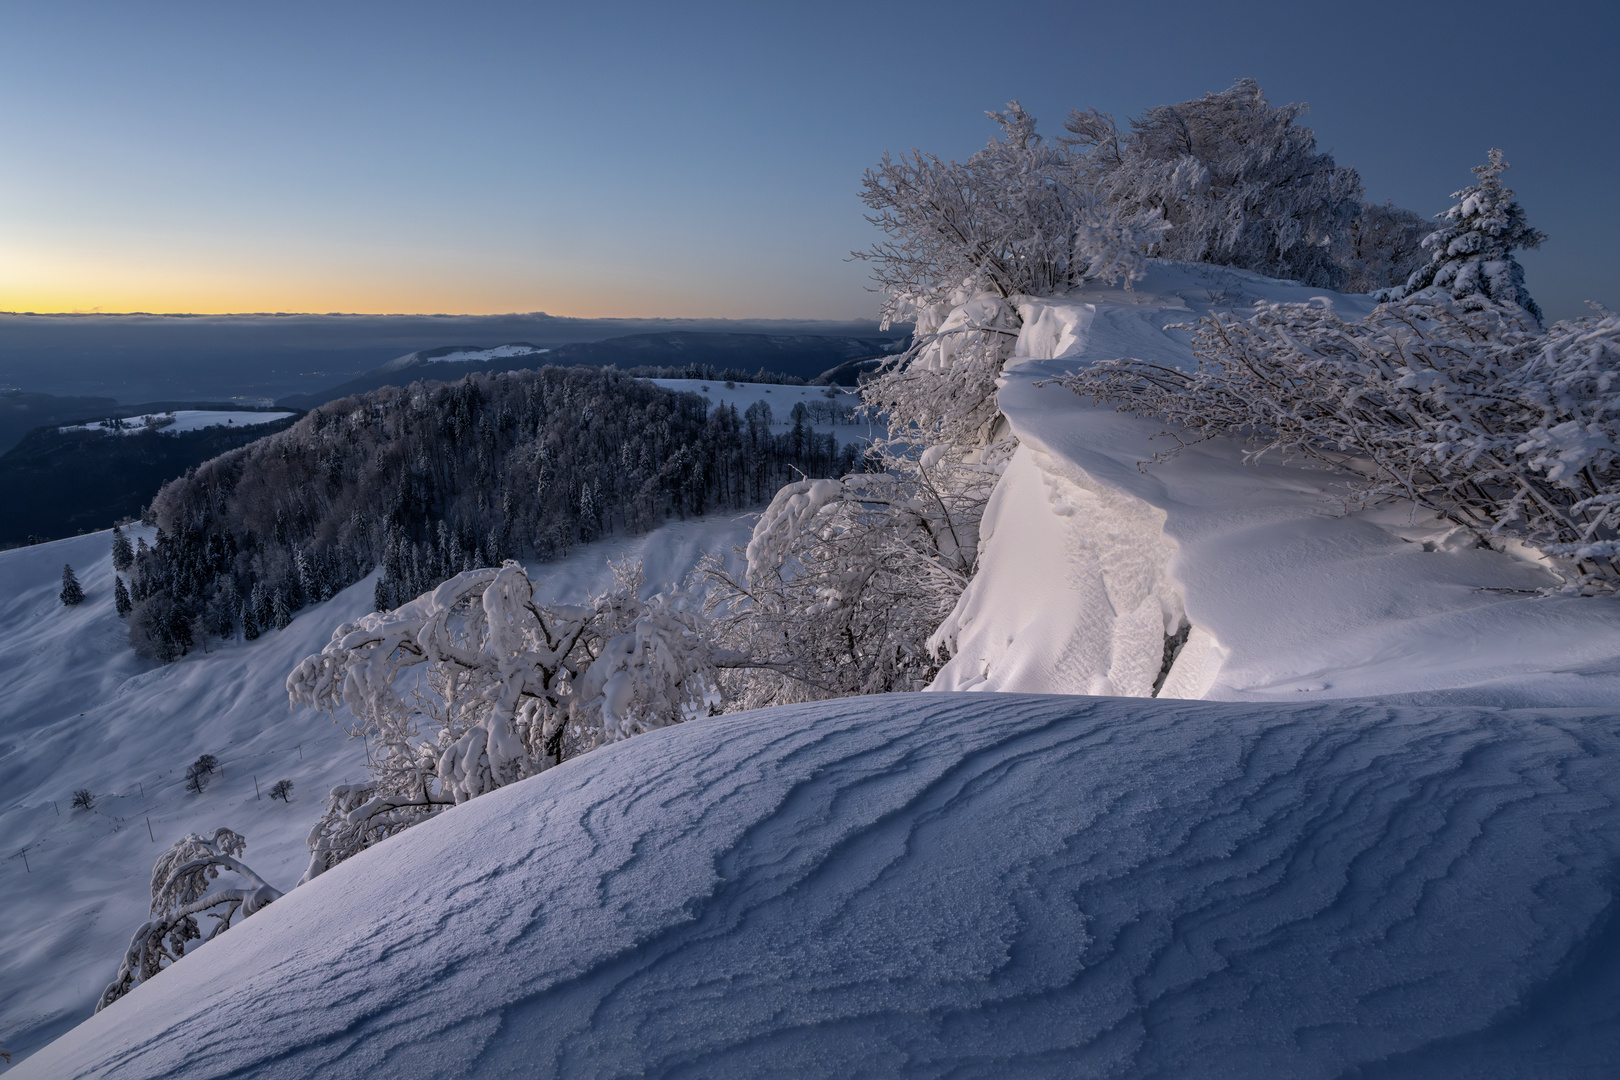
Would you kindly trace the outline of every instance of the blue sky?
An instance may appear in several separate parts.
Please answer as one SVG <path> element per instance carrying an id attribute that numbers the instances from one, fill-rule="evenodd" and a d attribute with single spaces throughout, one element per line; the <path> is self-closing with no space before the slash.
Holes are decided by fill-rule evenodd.
<path id="1" fill-rule="evenodd" d="M 212 4 L 1 3 L 0 310 L 499 312 L 542 310 L 565 315 L 863 318 L 875 307 L 847 253 L 872 241 L 857 196 L 860 174 L 888 148 L 967 156 L 993 132 L 982 112 L 1016 97 L 1055 134 L 1070 107 L 1094 105 L 1122 116 L 1255 77 L 1274 102 L 1309 101 L 1320 144 L 1360 171 L 1370 196 L 1434 214 L 1494 144 L 1515 164 L 1507 178 L 1551 242 L 1524 257 L 1531 288 L 1553 317 L 1576 314 L 1586 296 L 1620 307 L 1620 211 L 1612 196 L 1620 155 L 1620 79 L 1611 55 L 1620 4 L 1399 4 L 828 4 Z"/>

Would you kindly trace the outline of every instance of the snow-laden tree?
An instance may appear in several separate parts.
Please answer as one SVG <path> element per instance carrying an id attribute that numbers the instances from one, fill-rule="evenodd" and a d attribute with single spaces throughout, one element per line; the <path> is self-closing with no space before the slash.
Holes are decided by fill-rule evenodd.
<path id="1" fill-rule="evenodd" d="M 128 572 L 134 563 L 135 553 L 127 536 L 120 527 L 115 525 L 113 529 L 112 544 L 112 562 L 115 570 L 121 573 Z"/>
<path id="2" fill-rule="evenodd" d="M 722 643 L 749 655 L 748 668 L 725 673 L 728 703 L 739 709 L 859 694 L 922 690 L 931 682 L 943 660 L 927 643 L 977 569 L 979 519 L 1012 444 L 1003 442 L 970 454 L 942 445 L 907 460 L 892 452 L 885 471 L 795 482 L 781 489 L 757 522 L 741 573 L 713 555 L 700 568 L 709 586 L 708 603 Z"/>
<path id="3" fill-rule="evenodd" d="M 122 578 L 115 576 L 115 586 L 114 591 L 115 611 L 120 618 L 127 617 L 132 609 L 132 601 Z"/>
<path id="4" fill-rule="evenodd" d="M 1348 251 L 1341 259 L 1347 273 L 1340 290 L 1352 293 L 1371 293 L 1401 285 L 1428 259 L 1422 240 L 1432 231 L 1431 223 L 1415 212 L 1394 205 L 1390 200 L 1381 205 L 1364 203 L 1360 215 L 1351 225 L 1348 236 Z"/>
<path id="5" fill-rule="evenodd" d="M 62 603 L 67 606 L 76 606 L 84 601 L 85 595 L 81 586 L 70 564 L 64 564 L 62 572 L 62 587 L 59 596 Z"/>
<path id="6" fill-rule="evenodd" d="M 1171 230 L 1152 252 L 1162 257 L 1235 266 L 1324 287 L 1342 287 L 1348 275 L 1343 261 L 1351 227 L 1362 212 L 1362 187 L 1355 169 L 1338 167 L 1330 154 L 1318 151 L 1312 130 L 1297 123 L 1305 105 L 1271 106 L 1254 80 L 1242 79 L 1226 90 L 1189 101 L 1149 109 L 1122 130 L 1111 115 L 1092 109 L 1072 111 L 1065 126 L 1072 135 L 1065 142 L 1079 149 L 1083 176 L 1108 205 L 1125 214 L 1161 214 Z"/>
<path id="7" fill-rule="evenodd" d="M 1513 198 L 1514 192 L 1503 185 L 1499 177 L 1509 167 L 1500 148 L 1490 149 L 1487 163 L 1472 169 L 1479 183 L 1452 194 L 1459 201 L 1440 216 L 1443 225 L 1421 241 L 1431 260 L 1413 272 L 1405 285 L 1383 292 L 1380 299 L 1398 300 L 1432 287 L 1443 288 L 1458 302 L 1482 301 L 1524 309 L 1539 325 L 1543 315 L 1524 285 L 1524 270 L 1511 253 L 1518 248 L 1539 248 L 1546 235 L 1530 227 L 1521 204 Z"/>
<path id="8" fill-rule="evenodd" d="M 1540 330 L 1522 309 L 1462 304 L 1437 291 L 1379 307 L 1364 320 L 1344 321 L 1325 301 L 1306 304 L 1262 303 L 1248 320 L 1215 313 L 1195 325 L 1195 373 L 1134 359 L 1102 362 L 1058 380 L 1086 397 L 1111 401 L 1123 410 L 1172 421 L 1182 437 L 1246 436 L 1256 456 L 1271 453 L 1299 456 L 1342 468 L 1354 503 L 1398 497 L 1431 509 L 1484 539 L 1519 537 L 1556 559 L 1569 590 L 1606 591 L 1620 586 L 1620 319 L 1607 311 Z"/>
<path id="9" fill-rule="evenodd" d="M 1077 173 L 1072 155 L 1036 133 L 1034 120 L 1014 100 L 1004 110 L 987 114 L 1001 126 L 1002 134 L 961 164 L 916 151 L 895 159 L 886 154 L 880 166 L 864 174 L 862 200 L 872 212 L 867 217 L 887 238 L 855 256 L 869 261 L 882 298 L 882 322 L 908 321 L 918 309 L 932 308 L 981 293 L 1004 300 L 1019 295 L 1049 296 L 1087 280 L 1131 281 L 1140 275 L 1144 248 L 1162 237 L 1165 225 L 1153 210 L 1138 212 L 1102 205 Z"/>
<path id="10" fill-rule="evenodd" d="M 310 837 L 311 861 L 303 880 L 310 880 L 337 862 L 444 809 L 535 774 L 595 747 L 717 710 L 717 665 L 739 661 L 715 647 L 710 629 L 696 604 L 673 591 L 643 599 L 640 566 L 616 566 L 614 587 L 585 605 L 545 604 L 536 598 L 537 585 L 515 561 L 501 567 L 466 571 L 394 611 L 373 614 L 338 628 L 322 652 L 306 658 L 286 680 L 290 703 L 334 712 L 346 707 L 353 719 L 350 733 L 367 741 L 372 781 L 333 789 Z"/>
<path id="11" fill-rule="evenodd" d="M 211 940 L 227 930 L 238 915 L 245 919 L 283 895 L 239 859 L 247 845 L 244 836 L 222 827 L 211 837 L 192 834 L 175 843 L 158 859 L 152 875 L 150 917 L 134 932 L 115 979 L 103 990 L 95 1009 L 99 1012 L 184 955 L 189 942 Z M 219 887 L 217 880 L 222 870 L 235 874 L 244 884 L 234 887 Z M 197 920 L 205 915 L 215 920 L 205 935 Z"/>

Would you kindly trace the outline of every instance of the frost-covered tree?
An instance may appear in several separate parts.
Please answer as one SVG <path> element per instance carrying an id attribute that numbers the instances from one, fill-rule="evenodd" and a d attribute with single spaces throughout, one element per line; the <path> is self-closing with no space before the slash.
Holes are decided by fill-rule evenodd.
<path id="1" fill-rule="evenodd" d="M 1165 225 L 1154 211 L 1135 212 L 1102 205 L 1077 174 L 1071 154 L 1035 133 L 1036 122 L 1016 101 L 988 115 L 1000 125 L 1003 134 L 960 164 L 915 151 L 895 159 L 886 154 L 880 166 L 864 174 L 862 199 L 872 212 L 867 217 L 887 238 L 855 256 L 871 262 L 882 299 L 883 322 L 908 321 L 917 309 L 934 307 L 981 293 L 1005 300 L 1020 295 L 1051 295 L 1090 279 L 1130 282 L 1140 275 L 1143 250 L 1162 236 Z"/>
<path id="2" fill-rule="evenodd" d="M 1441 215 L 1442 225 L 1421 242 L 1430 254 L 1430 261 L 1416 270 L 1403 286 L 1386 291 L 1380 298 L 1397 300 L 1431 287 L 1444 288 L 1457 301 L 1480 300 L 1523 309 L 1540 324 L 1542 313 L 1524 285 L 1524 270 L 1511 253 L 1518 248 L 1536 249 L 1547 237 L 1529 226 L 1522 205 L 1513 198 L 1514 192 L 1501 184 L 1500 175 L 1509 167 L 1500 148 L 1490 149 L 1487 163 L 1472 169 L 1479 182 L 1452 195 L 1458 202 Z"/>
<path id="3" fill-rule="evenodd" d="M 62 587 L 59 596 L 62 603 L 67 606 L 74 606 L 84 602 L 85 594 L 70 565 L 65 563 L 62 572 Z"/>
<path id="4" fill-rule="evenodd" d="M 1362 187 L 1355 169 L 1338 167 L 1331 155 L 1317 150 L 1313 132 L 1296 121 L 1307 111 L 1304 105 L 1271 106 L 1254 80 L 1242 79 L 1226 90 L 1189 101 L 1149 109 L 1122 130 L 1111 115 L 1094 109 L 1074 110 L 1067 121 L 1068 143 L 1079 150 L 1085 176 L 1109 206 L 1125 214 L 1161 214 L 1171 230 L 1152 253 L 1163 257 L 1236 266 L 1321 287 L 1341 287 L 1347 279 L 1342 252 L 1351 227 L 1362 211 Z"/>
<path id="5" fill-rule="evenodd" d="M 1364 203 L 1358 218 L 1351 225 L 1348 236 L 1348 250 L 1342 258 L 1346 275 L 1341 291 L 1353 293 L 1372 293 L 1403 284 L 1428 258 L 1422 241 L 1432 231 L 1431 224 L 1420 215 L 1387 201 L 1381 205 Z"/>
<path id="6" fill-rule="evenodd" d="M 116 613 L 120 618 L 127 617 L 132 609 L 132 601 L 122 578 L 115 576 L 114 600 Z"/>
<path id="7" fill-rule="evenodd" d="M 134 933 L 114 980 L 102 992 L 95 1010 L 99 1012 L 183 956 L 190 941 L 212 940 L 228 929 L 238 914 L 244 920 L 282 895 L 239 859 L 247 844 L 244 836 L 222 827 L 211 837 L 192 834 L 175 843 L 159 858 L 152 873 L 150 916 Z M 219 887 L 216 882 L 222 870 L 236 874 L 245 884 L 232 888 Z M 215 920 L 205 935 L 197 920 L 205 915 Z"/>
<path id="8" fill-rule="evenodd" d="M 617 566 L 614 587 L 586 605 L 555 605 L 536 600 L 536 585 L 515 561 L 499 568 L 466 571 L 392 612 L 376 613 L 338 628 L 324 650 L 302 661 L 286 680 L 290 704 L 351 713 L 350 734 L 367 740 L 372 782 L 334 788 L 310 837 L 311 861 L 303 880 L 309 880 L 355 852 L 447 808 L 539 772 L 595 747 L 711 712 L 717 707 L 717 665 L 740 662 L 716 647 L 702 613 L 686 597 L 670 592 L 643 599 L 640 566 Z"/>
<path id="9" fill-rule="evenodd" d="M 134 562 L 135 554 L 127 536 L 120 527 L 115 525 L 113 529 L 112 544 L 112 562 L 115 570 L 121 573 L 128 572 Z"/>
<path id="10" fill-rule="evenodd" d="M 1552 558 L 1571 590 L 1610 591 L 1620 586 L 1620 345 L 1620 317 L 1605 311 L 1540 330 L 1520 307 L 1466 305 L 1438 290 L 1378 308 L 1364 320 L 1345 321 L 1326 304 L 1260 304 L 1250 319 L 1215 313 L 1198 321 L 1193 339 L 1200 366 L 1191 373 L 1140 360 L 1103 362 L 1059 380 L 1086 397 L 1113 401 L 1123 410 L 1173 421 L 1184 437 L 1245 436 L 1255 454 L 1299 455 L 1336 468 L 1358 461 L 1360 471 L 1340 474 L 1355 503 L 1398 497 L 1429 508 L 1482 538 L 1516 537 L 1538 546 Z"/>
<path id="11" fill-rule="evenodd" d="M 722 674 L 731 706 L 746 708 L 859 694 L 922 690 L 933 680 L 943 659 L 928 643 L 977 569 L 979 519 L 1012 444 L 1004 441 L 972 453 L 942 445 L 909 460 L 891 446 L 885 471 L 803 481 L 782 488 L 757 523 L 741 573 L 713 555 L 700 568 L 709 586 L 708 603 L 723 644 L 749 655 L 750 666 Z"/>

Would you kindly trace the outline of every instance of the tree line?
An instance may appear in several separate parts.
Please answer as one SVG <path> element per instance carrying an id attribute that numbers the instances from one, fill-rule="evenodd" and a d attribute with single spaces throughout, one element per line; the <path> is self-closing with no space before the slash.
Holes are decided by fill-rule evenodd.
<path id="1" fill-rule="evenodd" d="M 213 638 L 248 637 L 287 625 L 301 606 L 326 599 L 381 566 L 375 604 L 386 611 L 462 571 L 515 558 L 556 559 L 575 545 L 613 534 L 646 532 L 672 516 L 683 518 L 756 506 L 796 476 L 835 474 L 863 468 L 863 448 L 814 431 L 801 410 L 786 431 L 775 430 L 769 405 L 710 407 L 700 395 L 674 392 L 611 369 L 549 367 L 382 389 L 322 405 L 286 430 L 206 462 L 163 487 L 144 516 L 159 531 L 154 545 L 140 544 L 130 564 L 130 639 L 140 653 L 166 662 Z"/>

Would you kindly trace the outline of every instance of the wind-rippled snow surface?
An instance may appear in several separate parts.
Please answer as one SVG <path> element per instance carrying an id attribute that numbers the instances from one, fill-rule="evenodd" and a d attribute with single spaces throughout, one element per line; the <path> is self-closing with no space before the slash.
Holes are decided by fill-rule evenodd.
<path id="1" fill-rule="evenodd" d="M 17 1077 L 858 1076 L 1468 1077 L 1609 1075 L 1620 1054 L 1620 925 L 1611 921 L 1620 830 L 1620 737 L 1609 715 L 1386 707 L 1342 701 L 1281 705 L 932 693 L 850 700 L 697 721 L 621 743 L 455 809 L 298 889 L 20 1065 Z"/>

